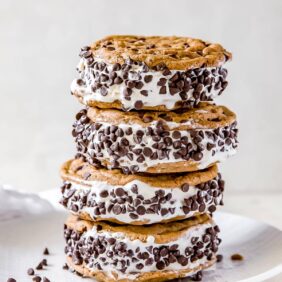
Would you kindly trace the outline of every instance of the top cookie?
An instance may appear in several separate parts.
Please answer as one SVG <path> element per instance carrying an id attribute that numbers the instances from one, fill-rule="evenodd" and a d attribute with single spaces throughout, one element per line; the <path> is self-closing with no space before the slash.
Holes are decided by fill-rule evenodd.
<path id="1" fill-rule="evenodd" d="M 161 64 L 165 64 L 169 70 L 187 70 L 192 68 L 207 67 L 216 67 L 221 65 L 232 57 L 230 52 L 226 51 L 221 45 L 207 42 L 199 39 L 195 39 L 187 37 L 165 36 L 148 36 L 150 37 L 127 35 L 112 35 L 114 36 L 109 36 L 92 44 L 90 52 L 96 57 L 101 59 L 106 63 L 114 64 L 116 63 L 123 64 L 129 58 L 135 61 L 144 62 L 149 68 L 153 68 Z"/>
<path id="2" fill-rule="evenodd" d="M 126 35 L 122 36 L 117 35 L 107 37 L 94 43 L 90 46 L 83 47 L 80 54 L 82 58 L 78 68 L 81 77 L 73 82 L 71 88 L 72 93 L 77 96 L 83 104 L 105 108 L 117 108 L 127 110 L 135 109 L 158 110 L 170 110 L 180 108 L 192 108 L 201 101 L 210 101 L 223 92 L 227 85 L 227 70 L 222 67 L 225 62 L 231 59 L 231 53 L 225 50 L 221 45 L 187 37 L 178 37 L 174 36 L 168 37 L 153 36 L 149 37 L 133 36 Z"/>

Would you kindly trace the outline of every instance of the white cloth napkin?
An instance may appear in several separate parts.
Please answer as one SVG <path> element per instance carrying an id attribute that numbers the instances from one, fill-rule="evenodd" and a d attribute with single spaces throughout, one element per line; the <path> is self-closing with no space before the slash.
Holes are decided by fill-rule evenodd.
<path id="1" fill-rule="evenodd" d="M 32 214 L 41 214 L 49 212 L 54 210 L 54 206 L 46 200 L 35 194 L 21 192 L 14 189 L 9 185 L 0 185 L 0 221 L 5 221 L 10 220 L 16 218 L 23 217 Z"/>

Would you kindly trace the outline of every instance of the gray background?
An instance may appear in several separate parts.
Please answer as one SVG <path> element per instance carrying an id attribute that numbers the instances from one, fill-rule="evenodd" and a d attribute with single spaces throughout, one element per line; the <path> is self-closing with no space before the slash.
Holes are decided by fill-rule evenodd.
<path id="1" fill-rule="evenodd" d="M 185 35 L 222 43 L 224 47 L 233 52 L 234 58 L 229 68 L 231 83 L 218 103 L 226 104 L 238 114 L 240 129 L 240 149 L 238 155 L 224 163 L 222 170 L 230 192 L 281 192 L 282 175 L 281 170 L 282 153 L 281 146 L 281 112 L 282 94 L 280 89 L 282 57 L 282 1 L 236 0 L 197 1 L 165 0 L 120 1 L 94 0 L 83 1 L 1 0 L 0 5 L 0 93 L 1 97 L 0 114 L 1 145 L 0 150 L 0 181 L 31 191 L 49 189 L 60 185 L 58 170 L 63 161 L 73 156 L 75 147 L 70 132 L 75 113 L 82 107 L 70 94 L 69 85 L 76 74 L 75 69 L 78 59 L 79 48 L 108 34 Z"/>

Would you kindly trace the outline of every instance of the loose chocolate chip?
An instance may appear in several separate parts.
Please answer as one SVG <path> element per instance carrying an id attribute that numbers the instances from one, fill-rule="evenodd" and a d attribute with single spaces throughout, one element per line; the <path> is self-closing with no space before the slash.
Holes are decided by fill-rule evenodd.
<path id="1" fill-rule="evenodd" d="M 65 263 L 62 267 L 62 269 L 67 270 L 69 269 L 68 265 Z"/>
<path id="2" fill-rule="evenodd" d="M 34 273 L 35 273 L 33 268 L 29 268 L 27 271 L 27 274 L 30 275 L 34 275 Z"/>
<path id="3" fill-rule="evenodd" d="M 44 255 L 49 255 L 49 251 L 48 248 L 45 248 L 43 252 Z"/>
<path id="4" fill-rule="evenodd" d="M 202 279 L 203 275 L 201 271 L 199 272 L 192 277 L 192 280 L 195 281 L 202 281 Z"/>
<path id="5" fill-rule="evenodd" d="M 219 254 L 216 256 L 216 260 L 218 264 L 219 263 L 223 260 L 223 255 Z"/>
<path id="6" fill-rule="evenodd" d="M 145 75 L 144 77 L 144 81 L 147 83 L 151 82 L 153 78 L 153 76 L 151 75 Z"/>
<path id="7" fill-rule="evenodd" d="M 43 282 L 50 282 L 50 281 L 47 277 L 43 277 Z"/>
<path id="8" fill-rule="evenodd" d="M 183 185 L 182 183 L 181 190 L 184 192 L 188 192 L 189 190 L 189 184 L 188 183 L 184 183 Z"/>
<path id="9" fill-rule="evenodd" d="M 10 278 L 6 281 L 9 282 L 17 282 L 14 278 Z"/>
<path id="10" fill-rule="evenodd" d="M 37 282 L 41 282 L 41 280 L 42 280 L 40 276 L 36 276 L 32 278 L 32 281 Z"/>
<path id="11" fill-rule="evenodd" d="M 137 100 L 134 105 L 134 107 L 136 110 L 140 110 L 143 106 L 143 102 L 141 100 Z"/>
<path id="12" fill-rule="evenodd" d="M 36 266 L 36 270 L 42 270 L 43 268 L 42 262 L 41 262 Z"/>
<path id="13" fill-rule="evenodd" d="M 48 264 L 47 265 L 47 260 L 45 259 L 44 258 L 41 262 L 42 266 L 47 266 Z"/>

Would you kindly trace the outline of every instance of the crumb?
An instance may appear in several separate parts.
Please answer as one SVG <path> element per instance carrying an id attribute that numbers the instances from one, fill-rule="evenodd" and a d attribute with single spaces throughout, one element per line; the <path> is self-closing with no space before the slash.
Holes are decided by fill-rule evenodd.
<path id="1" fill-rule="evenodd" d="M 240 254 L 236 254 L 238 253 L 234 254 L 231 256 L 231 260 L 236 261 L 241 261 L 245 258 Z"/>

